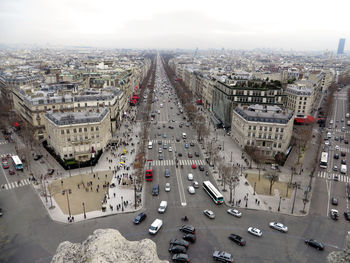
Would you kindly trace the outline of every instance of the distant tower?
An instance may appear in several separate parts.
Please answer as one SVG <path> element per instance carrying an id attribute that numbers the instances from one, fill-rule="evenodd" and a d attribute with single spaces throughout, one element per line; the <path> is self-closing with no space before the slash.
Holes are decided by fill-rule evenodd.
<path id="1" fill-rule="evenodd" d="M 338 46 L 337 55 L 341 55 L 344 54 L 345 39 L 343 38 L 342 37 L 339 41 Z"/>

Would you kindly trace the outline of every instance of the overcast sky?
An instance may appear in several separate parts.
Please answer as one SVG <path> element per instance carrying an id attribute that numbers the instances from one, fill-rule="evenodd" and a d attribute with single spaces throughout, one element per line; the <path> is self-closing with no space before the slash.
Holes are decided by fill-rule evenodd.
<path id="1" fill-rule="evenodd" d="M 201 49 L 212 48 L 241 49 L 264 48 L 278 48 L 300 50 L 336 50 L 340 38 L 348 38 L 344 49 L 349 50 L 350 42 L 350 0 L 295 0 L 291 1 L 279 0 L 218 0 L 214 1 L 174 0 L 61 0 L 0 0 L 0 30 L 1 34 L 0 43 L 11 44 L 17 43 L 38 44 L 50 44 L 126 48 L 197 48 Z"/>

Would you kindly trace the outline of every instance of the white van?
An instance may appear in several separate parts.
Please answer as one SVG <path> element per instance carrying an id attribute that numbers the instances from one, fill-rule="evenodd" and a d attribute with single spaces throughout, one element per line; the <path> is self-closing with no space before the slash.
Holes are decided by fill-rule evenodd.
<path id="1" fill-rule="evenodd" d="M 157 233 L 162 226 L 163 222 L 161 219 L 155 219 L 155 220 L 151 225 L 149 229 L 149 233 L 154 235 L 155 234 Z"/>
<path id="2" fill-rule="evenodd" d="M 160 206 L 158 210 L 159 213 L 164 213 L 167 207 L 167 201 L 161 201 Z"/>
<path id="3" fill-rule="evenodd" d="M 341 170 L 340 170 L 342 174 L 346 174 L 347 172 L 347 166 L 343 164 L 342 166 L 341 164 Z"/>
<path id="4" fill-rule="evenodd" d="M 182 138 L 184 139 L 188 138 L 187 137 L 186 133 L 182 133 Z"/>
<path id="5" fill-rule="evenodd" d="M 153 147 L 153 142 L 151 141 L 149 141 L 148 145 L 148 149 L 152 149 Z"/>

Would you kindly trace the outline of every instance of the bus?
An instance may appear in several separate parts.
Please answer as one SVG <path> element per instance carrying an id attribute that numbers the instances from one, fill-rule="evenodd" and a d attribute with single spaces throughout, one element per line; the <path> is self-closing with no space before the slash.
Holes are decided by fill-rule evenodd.
<path id="1" fill-rule="evenodd" d="M 222 204 L 224 201 L 224 199 L 222 195 L 213 185 L 210 181 L 204 181 L 203 184 L 203 188 L 213 200 L 216 204 Z"/>
<path id="2" fill-rule="evenodd" d="M 320 166 L 321 168 L 325 168 L 326 170 L 328 163 L 328 153 L 326 152 L 322 152 L 321 157 Z"/>
<path id="3" fill-rule="evenodd" d="M 17 155 L 15 155 L 11 157 L 13 161 L 14 165 L 17 171 L 18 170 L 23 170 L 23 165 L 20 159 Z"/>
<path id="4" fill-rule="evenodd" d="M 153 160 L 147 160 L 146 165 L 145 180 L 148 181 L 152 181 L 153 179 L 152 161 Z"/>

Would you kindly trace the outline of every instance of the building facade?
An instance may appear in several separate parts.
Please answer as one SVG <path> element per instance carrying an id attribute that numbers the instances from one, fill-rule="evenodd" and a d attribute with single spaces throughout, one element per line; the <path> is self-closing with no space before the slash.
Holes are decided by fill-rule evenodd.
<path id="1" fill-rule="evenodd" d="M 339 40 L 337 52 L 337 55 L 341 55 L 344 54 L 345 40 L 346 39 L 343 38 L 339 39 Z"/>
<path id="2" fill-rule="evenodd" d="M 99 108 L 95 110 L 89 110 L 78 112 L 71 112 L 63 113 L 50 111 L 45 114 L 45 127 L 47 135 L 47 140 L 48 144 L 62 160 L 67 159 L 74 159 L 78 161 L 86 161 L 90 159 L 93 152 L 104 150 L 111 137 L 110 112 L 108 108 Z"/>

